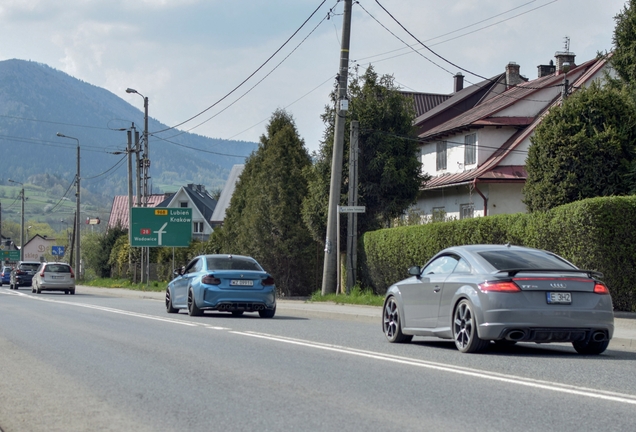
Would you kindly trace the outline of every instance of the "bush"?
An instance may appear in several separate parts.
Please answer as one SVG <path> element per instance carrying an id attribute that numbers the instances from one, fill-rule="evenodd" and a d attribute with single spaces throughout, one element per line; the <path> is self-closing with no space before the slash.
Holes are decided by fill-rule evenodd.
<path id="1" fill-rule="evenodd" d="M 499 215 L 441 223 L 386 229 L 365 233 L 360 250 L 361 279 L 363 284 L 372 288 L 377 294 L 383 294 L 391 284 L 407 277 L 406 268 L 415 265 L 423 265 L 437 252 L 447 247 L 468 244 L 513 244 L 549 250 L 562 256 L 581 268 L 602 272 L 612 294 L 615 310 L 636 311 L 636 290 L 633 285 L 636 278 L 636 233 L 633 228 L 636 224 L 636 196 L 593 198 L 564 205 L 545 212 L 525 214 Z"/>

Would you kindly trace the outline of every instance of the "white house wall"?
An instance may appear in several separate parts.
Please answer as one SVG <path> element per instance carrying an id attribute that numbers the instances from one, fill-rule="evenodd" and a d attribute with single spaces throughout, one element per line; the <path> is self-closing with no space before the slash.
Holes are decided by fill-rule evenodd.
<path id="1" fill-rule="evenodd" d="M 473 169 L 482 164 L 505 142 L 517 131 L 511 127 L 506 128 L 484 127 L 467 133 L 463 133 L 450 136 L 441 141 L 447 141 L 447 169 L 443 170 L 437 171 L 436 167 L 437 155 L 437 142 L 427 143 L 422 146 L 421 151 L 422 172 L 435 176 L 446 174 L 460 173 L 466 170 Z M 477 154 L 477 164 L 465 165 L 464 161 L 465 137 L 473 133 L 476 133 Z"/>
<path id="2" fill-rule="evenodd" d="M 434 209 L 443 208 L 447 218 L 460 219 L 461 205 L 472 204 L 474 208 L 474 217 L 484 217 L 484 199 L 470 184 L 464 185 L 425 191 L 418 200 L 414 208 L 425 216 L 432 217 Z M 523 184 L 495 183 L 477 183 L 477 188 L 487 199 L 487 215 L 522 213 L 527 212 L 526 207 L 522 200 L 522 194 Z"/>

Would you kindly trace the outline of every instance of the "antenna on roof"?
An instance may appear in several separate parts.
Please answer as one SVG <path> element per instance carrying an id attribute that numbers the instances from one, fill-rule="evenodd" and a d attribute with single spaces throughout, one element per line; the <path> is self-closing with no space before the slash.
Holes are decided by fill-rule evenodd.
<path id="1" fill-rule="evenodd" d="M 569 36 L 566 35 L 564 39 L 564 43 L 565 51 L 567 53 L 571 52 L 569 51 L 570 47 L 570 40 Z"/>

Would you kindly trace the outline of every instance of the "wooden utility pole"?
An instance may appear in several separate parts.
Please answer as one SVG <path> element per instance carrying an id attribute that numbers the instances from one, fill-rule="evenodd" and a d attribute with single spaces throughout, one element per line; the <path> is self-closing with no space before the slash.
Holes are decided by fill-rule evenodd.
<path id="1" fill-rule="evenodd" d="M 334 250 L 337 242 L 337 227 L 338 209 L 342 179 L 342 168 L 344 139 L 345 117 L 348 106 L 347 94 L 351 17 L 352 0 L 344 0 L 344 8 L 340 63 L 338 75 L 338 91 L 335 110 L 336 114 L 334 132 L 334 140 L 332 162 L 327 226 L 322 284 L 322 295 L 336 292 L 337 279 L 337 268 L 340 251 Z"/>
<path id="2" fill-rule="evenodd" d="M 346 283 L 346 293 L 349 294 L 351 289 L 356 284 L 357 256 L 357 221 L 358 213 L 348 213 L 347 234 L 347 239 L 346 270 L 347 274 Z M 348 206 L 357 206 L 358 194 L 358 151 L 359 121 L 351 121 L 350 143 L 349 166 L 349 179 L 348 202 Z"/>

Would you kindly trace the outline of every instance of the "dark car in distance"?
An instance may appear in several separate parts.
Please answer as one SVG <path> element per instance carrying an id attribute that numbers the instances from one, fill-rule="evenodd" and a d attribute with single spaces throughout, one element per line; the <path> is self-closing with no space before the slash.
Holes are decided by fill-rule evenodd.
<path id="1" fill-rule="evenodd" d="M 10 289 L 14 289 L 16 290 L 21 286 L 26 286 L 31 287 L 32 283 L 33 276 L 34 276 L 41 263 L 38 261 L 19 261 L 13 269 L 10 276 Z"/>

